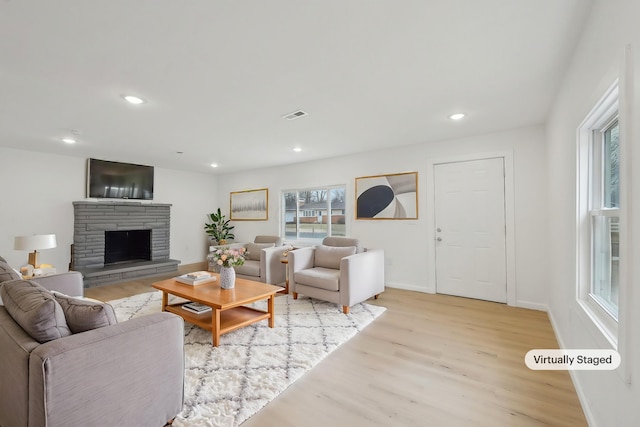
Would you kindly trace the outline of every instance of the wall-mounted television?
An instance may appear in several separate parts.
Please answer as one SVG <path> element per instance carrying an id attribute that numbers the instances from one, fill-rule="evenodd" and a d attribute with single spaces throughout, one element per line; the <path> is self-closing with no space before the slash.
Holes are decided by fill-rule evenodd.
<path id="1" fill-rule="evenodd" d="M 131 199 L 152 200 L 154 189 L 154 168 L 149 166 L 102 160 L 89 158 L 87 168 L 87 197 L 92 198 Z"/>

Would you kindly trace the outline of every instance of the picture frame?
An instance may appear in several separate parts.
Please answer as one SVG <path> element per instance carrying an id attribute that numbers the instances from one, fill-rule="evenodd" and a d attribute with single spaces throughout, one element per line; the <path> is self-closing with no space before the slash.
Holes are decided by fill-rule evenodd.
<path id="1" fill-rule="evenodd" d="M 230 220 L 239 221 L 263 221 L 268 220 L 268 188 L 262 188 L 260 189 L 239 191 L 230 193 Z"/>
<path id="2" fill-rule="evenodd" d="M 355 220 L 418 220 L 418 172 L 404 172 L 399 173 L 360 177 L 355 178 Z"/>

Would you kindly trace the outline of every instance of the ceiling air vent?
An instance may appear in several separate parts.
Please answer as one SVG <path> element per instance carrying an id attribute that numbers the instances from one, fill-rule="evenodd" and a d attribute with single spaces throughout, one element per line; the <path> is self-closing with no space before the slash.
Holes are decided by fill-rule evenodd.
<path id="1" fill-rule="evenodd" d="M 288 120 L 292 120 L 308 115 L 308 113 L 304 111 L 300 110 L 281 116 L 284 118 Z"/>

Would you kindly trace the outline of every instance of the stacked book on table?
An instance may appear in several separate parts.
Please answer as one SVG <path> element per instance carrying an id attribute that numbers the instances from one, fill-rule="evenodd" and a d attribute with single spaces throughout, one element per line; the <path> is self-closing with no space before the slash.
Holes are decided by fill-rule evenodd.
<path id="1" fill-rule="evenodd" d="M 190 312 L 197 314 L 205 313 L 210 311 L 213 309 L 212 308 L 203 304 L 195 302 L 190 302 L 182 305 L 182 308 Z"/>
<path id="2" fill-rule="evenodd" d="M 199 271 L 195 272 L 189 273 L 176 277 L 175 280 L 181 283 L 191 285 L 198 285 L 208 283 L 216 280 L 216 277 L 211 273 L 207 271 Z"/>

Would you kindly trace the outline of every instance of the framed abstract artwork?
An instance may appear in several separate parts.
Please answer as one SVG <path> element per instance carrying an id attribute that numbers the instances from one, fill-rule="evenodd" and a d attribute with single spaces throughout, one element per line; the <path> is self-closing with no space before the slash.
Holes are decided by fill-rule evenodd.
<path id="1" fill-rule="evenodd" d="M 252 221 L 268 220 L 268 188 L 262 188 L 264 189 L 249 190 L 234 192 L 230 192 L 230 220 L 245 220 Z"/>
<path id="2" fill-rule="evenodd" d="M 418 201 L 417 196 L 418 172 L 413 172 L 361 177 L 355 179 L 356 209 L 356 219 L 367 220 L 399 220 L 418 219 Z"/>

